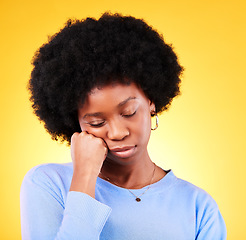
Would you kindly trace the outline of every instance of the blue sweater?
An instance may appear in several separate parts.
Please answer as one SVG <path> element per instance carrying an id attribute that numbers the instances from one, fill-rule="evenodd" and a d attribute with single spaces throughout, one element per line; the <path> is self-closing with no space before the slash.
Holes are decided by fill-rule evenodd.
<path id="1" fill-rule="evenodd" d="M 96 188 L 96 199 L 80 192 L 69 192 L 73 172 L 72 163 L 66 164 L 49 164 L 37 166 L 28 172 L 23 181 L 21 191 L 21 214 L 22 236 L 23 240 L 35 240 L 39 239 L 46 240 L 75 240 L 79 239 L 86 240 L 163 240 L 226 240 L 226 230 L 224 221 L 220 213 L 217 205 L 210 195 L 201 189 L 187 182 L 176 177 L 171 170 L 162 180 L 151 185 L 151 187 L 141 198 L 142 202 L 136 202 L 134 196 L 126 189 L 118 187 L 100 178 L 97 179 Z M 136 195 L 140 195 L 146 187 L 142 189 L 132 190 Z"/>

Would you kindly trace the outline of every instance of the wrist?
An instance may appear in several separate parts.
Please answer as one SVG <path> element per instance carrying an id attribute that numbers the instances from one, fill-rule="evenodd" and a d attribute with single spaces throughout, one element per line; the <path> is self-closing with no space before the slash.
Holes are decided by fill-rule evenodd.
<path id="1" fill-rule="evenodd" d="M 76 191 L 85 193 L 89 195 L 94 198 L 95 196 L 95 189 L 97 177 L 98 175 L 94 174 L 96 173 L 84 172 L 75 170 L 73 174 L 73 175 L 70 187 L 70 191 Z"/>

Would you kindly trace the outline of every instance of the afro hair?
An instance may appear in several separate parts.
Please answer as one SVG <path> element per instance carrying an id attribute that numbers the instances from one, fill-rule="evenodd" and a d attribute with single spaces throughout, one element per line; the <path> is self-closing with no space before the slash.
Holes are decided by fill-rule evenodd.
<path id="1" fill-rule="evenodd" d="M 95 87 L 109 84 L 113 81 L 125 83 L 129 82 L 134 82 L 143 90 L 146 95 L 156 106 L 156 113 L 160 113 L 168 108 L 173 98 L 179 94 L 180 77 L 183 71 L 183 67 L 178 62 L 177 57 L 172 48 L 172 46 L 165 43 L 163 37 L 155 30 L 141 19 L 137 19 L 131 16 L 123 16 L 119 14 L 104 13 L 98 20 L 91 18 L 87 18 L 84 20 L 68 20 L 64 28 L 50 38 L 36 53 L 32 61 L 33 67 L 28 86 L 31 95 L 30 98 L 34 112 L 43 123 L 46 129 L 51 135 L 53 140 L 67 141 L 69 145 L 73 132 L 81 132 L 77 112 L 78 108 L 84 101 L 88 93 Z"/>

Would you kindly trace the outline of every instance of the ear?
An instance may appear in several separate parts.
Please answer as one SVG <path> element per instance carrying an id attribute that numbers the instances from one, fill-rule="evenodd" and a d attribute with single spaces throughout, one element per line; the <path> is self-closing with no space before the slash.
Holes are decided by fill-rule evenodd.
<path id="1" fill-rule="evenodd" d="M 151 116 L 154 116 L 156 114 L 156 110 L 155 105 L 151 100 L 149 104 L 150 104 L 150 110 Z"/>

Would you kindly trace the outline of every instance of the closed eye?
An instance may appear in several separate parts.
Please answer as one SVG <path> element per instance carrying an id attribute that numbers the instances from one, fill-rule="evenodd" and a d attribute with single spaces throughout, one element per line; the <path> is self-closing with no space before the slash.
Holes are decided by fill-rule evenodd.
<path id="1" fill-rule="evenodd" d="M 92 123 L 87 123 L 92 127 L 96 127 L 94 128 L 99 127 L 100 127 L 104 125 L 105 122 L 104 121 L 102 122 L 96 123 L 90 122 Z"/>
<path id="2" fill-rule="evenodd" d="M 123 117 L 129 118 L 135 115 L 137 111 L 136 109 L 136 111 L 130 114 L 122 114 Z"/>

